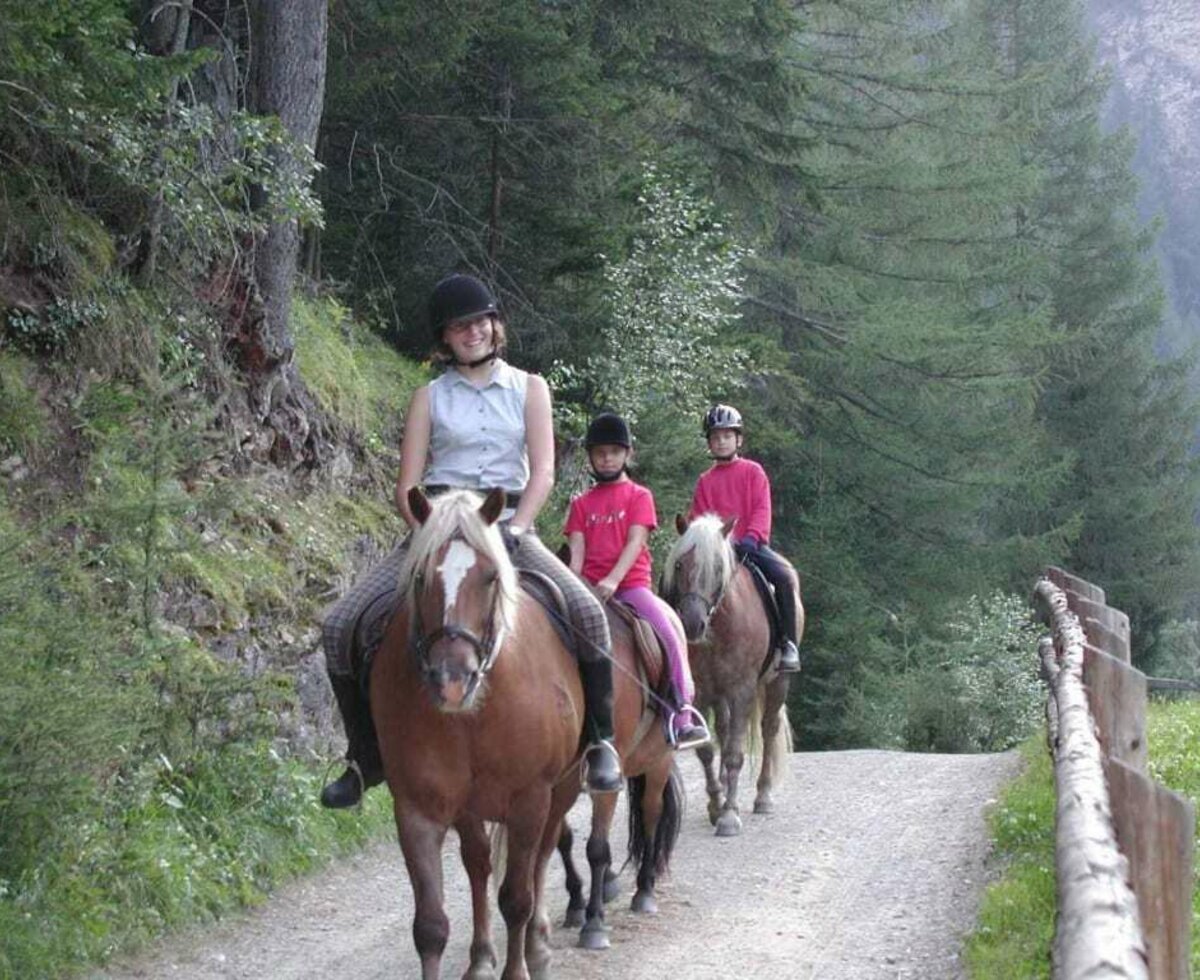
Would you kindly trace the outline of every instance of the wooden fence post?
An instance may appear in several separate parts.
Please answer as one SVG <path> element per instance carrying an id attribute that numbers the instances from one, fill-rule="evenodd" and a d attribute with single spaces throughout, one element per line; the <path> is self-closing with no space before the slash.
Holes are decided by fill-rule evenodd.
<path id="1" fill-rule="evenodd" d="M 1089 704 L 1104 751 L 1109 757 L 1119 759 L 1141 772 L 1147 772 L 1147 748 L 1145 734 L 1147 695 L 1146 679 L 1143 673 L 1087 643 L 1084 650 L 1083 677 Z"/>
<path id="2" fill-rule="evenodd" d="M 1190 931 L 1192 915 L 1192 863 L 1195 816 L 1192 802 L 1158 784 L 1120 760 L 1110 758 L 1105 766 L 1118 842 L 1129 861 L 1133 889 L 1136 896 L 1148 956 L 1149 976 L 1155 980 L 1182 980 L 1190 976 Z"/>

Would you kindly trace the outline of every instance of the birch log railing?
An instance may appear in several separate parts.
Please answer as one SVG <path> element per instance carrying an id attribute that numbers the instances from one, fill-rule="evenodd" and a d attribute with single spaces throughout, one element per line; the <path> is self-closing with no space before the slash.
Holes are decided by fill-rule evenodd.
<path id="1" fill-rule="evenodd" d="M 1125 614 L 1106 605 L 1104 591 L 1055 567 L 1036 583 L 1035 600 L 1053 634 L 1040 641 L 1041 668 L 1049 686 L 1047 713 L 1049 747 L 1054 760 L 1056 792 L 1056 866 L 1058 913 L 1052 957 L 1055 978 L 1149 978 L 1153 980 L 1184 980 L 1189 977 L 1194 813 L 1190 802 L 1149 779 L 1146 770 L 1146 677 L 1130 665 L 1129 620 Z"/>

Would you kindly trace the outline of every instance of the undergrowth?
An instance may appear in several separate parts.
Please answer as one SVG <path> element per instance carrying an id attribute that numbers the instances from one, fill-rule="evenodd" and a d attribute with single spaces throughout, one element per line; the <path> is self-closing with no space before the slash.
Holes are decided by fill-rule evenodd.
<path id="1" fill-rule="evenodd" d="M 96 336 L 74 340 L 66 362 L 0 347 L 0 456 L 20 454 L 33 471 L 0 483 L 0 979 L 69 976 L 183 924 L 206 920 L 262 899 L 275 884 L 379 835 L 392 822 L 387 790 L 374 792 L 361 812 L 325 812 L 315 801 L 329 761 L 322 747 L 289 736 L 307 726 L 296 686 L 300 662 L 314 651 L 318 612 L 347 577 L 348 544 L 364 534 L 386 546 L 400 530 L 385 487 L 299 489 L 277 470 L 251 467 L 235 475 L 224 464 L 229 440 L 210 406 L 220 379 L 211 368 L 212 323 L 129 290 L 112 301 L 125 326 L 125 349 L 102 339 L 121 325 L 109 319 L 87 326 Z M 364 442 L 394 443 L 404 403 L 425 375 L 326 300 L 302 302 L 299 357 L 331 368 L 317 396 L 325 407 L 342 409 Z M 37 470 L 39 447 L 61 430 L 72 432 L 74 482 L 46 480 Z"/>

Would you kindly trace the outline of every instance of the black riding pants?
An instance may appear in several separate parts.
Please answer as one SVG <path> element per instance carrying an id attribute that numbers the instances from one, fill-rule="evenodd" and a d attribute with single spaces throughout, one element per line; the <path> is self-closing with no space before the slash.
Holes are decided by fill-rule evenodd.
<path id="1" fill-rule="evenodd" d="M 783 559 L 765 544 L 752 545 L 746 542 L 740 542 L 735 546 L 739 556 L 759 569 L 774 588 L 776 600 L 783 621 L 781 625 L 786 638 L 793 643 L 797 643 L 796 628 L 796 600 L 792 577 L 788 568 Z"/>

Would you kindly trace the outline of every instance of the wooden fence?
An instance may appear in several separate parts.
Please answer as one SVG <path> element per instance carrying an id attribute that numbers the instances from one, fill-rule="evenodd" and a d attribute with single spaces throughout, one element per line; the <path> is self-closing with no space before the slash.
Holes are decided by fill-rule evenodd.
<path id="1" fill-rule="evenodd" d="M 1147 772 L 1146 717 L 1147 679 L 1130 664 L 1129 617 L 1106 604 L 1103 589 L 1051 567 L 1037 584 L 1034 599 L 1053 634 L 1040 642 L 1042 669 L 1050 690 L 1047 706 L 1049 746 L 1054 759 L 1056 790 L 1056 860 L 1058 915 L 1052 958 L 1055 978 L 1143 978 L 1179 980 L 1189 977 L 1194 814 L 1191 802 L 1149 779 Z"/>

